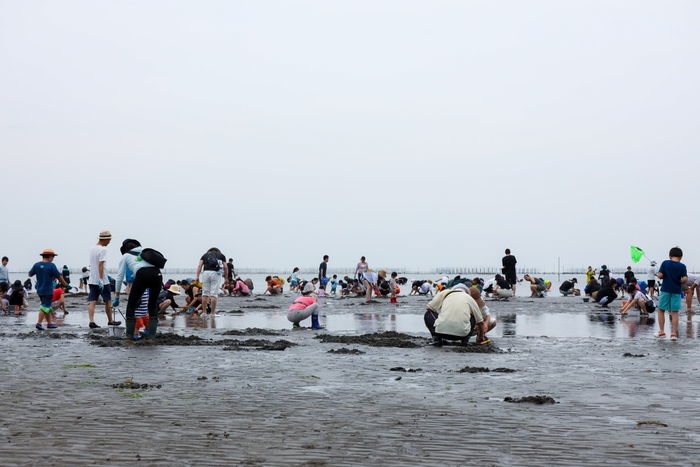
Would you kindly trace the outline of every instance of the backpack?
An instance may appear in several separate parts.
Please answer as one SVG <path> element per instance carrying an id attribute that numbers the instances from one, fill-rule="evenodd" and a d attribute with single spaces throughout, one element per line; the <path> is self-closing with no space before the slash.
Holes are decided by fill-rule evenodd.
<path id="1" fill-rule="evenodd" d="M 217 256 L 217 252 L 211 251 L 205 254 L 203 259 L 205 267 L 209 270 L 219 271 L 220 269 L 219 259 Z"/>
<path id="2" fill-rule="evenodd" d="M 162 270 L 168 260 L 158 251 L 154 249 L 148 248 L 143 248 L 140 254 L 130 251 L 126 253 L 137 256 L 137 261 L 143 260 Z"/>
<path id="3" fill-rule="evenodd" d="M 160 269 L 164 268 L 167 260 L 160 252 L 154 249 L 148 248 L 144 248 L 141 253 L 140 257 L 151 264 Z"/>
<path id="4" fill-rule="evenodd" d="M 644 297 L 646 300 L 645 305 L 646 303 L 646 308 L 648 313 L 652 313 L 656 310 L 656 306 L 654 302 L 647 294 L 643 292 Z"/>

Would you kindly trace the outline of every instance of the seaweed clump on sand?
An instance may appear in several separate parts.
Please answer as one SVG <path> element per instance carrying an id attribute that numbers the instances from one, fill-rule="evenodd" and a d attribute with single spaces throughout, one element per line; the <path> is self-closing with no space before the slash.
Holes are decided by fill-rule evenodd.
<path id="1" fill-rule="evenodd" d="M 424 339 L 393 331 L 388 331 L 381 333 L 374 333 L 355 336 L 345 336 L 326 334 L 318 334 L 315 338 L 320 340 L 324 343 L 331 343 L 365 345 L 373 347 L 387 347 L 410 348 L 420 348 L 424 346 L 416 341 L 424 341 Z"/>
<path id="2" fill-rule="evenodd" d="M 4 333 L 0 334 L 0 337 L 15 337 L 21 339 L 43 338 L 50 339 L 75 339 L 79 337 L 78 335 L 74 333 L 48 332 L 38 332 L 32 331 L 27 333 L 7 334 Z"/>
<path id="3" fill-rule="evenodd" d="M 267 351 L 283 351 L 287 348 L 297 346 L 297 344 L 284 340 L 271 341 L 263 339 L 250 339 L 248 340 L 229 340 L 223 341 L 228 345 L 222 349 L 228 351 L 256 350 Z"/>
<path id="4" fill-rule="evenodd" d="M 366 353 L 366 352 L 356 349 L 342 348 L 338 348 L 340 349 L 332 349 L 327 352 L 328 353 L 334 354 L 355 355 L 361 355 Z"/>
<path id="5" fill-rule="evenodd" d="M 156 385 L 144 383 L 142 384 L 135 382 L 129 379 L 123 382 L 114 384 L 111 386 L 116 389 L 155 389 L 155 388 L 159 389 L 162 387 L 160 384 Z"/>
<path id="6" fill-rule="evenodd" d="M 625 353 L 624 352 L 623 357 L 635 357 L 639 358 L 644 357 L 647 355 L 641 354 L 635 354 L 629 353 Z"/>
<path id="7" fill-rule="evenodd" d="M 251 339 L 247 340 L 227 339 L 220 340 L 206 339 L 195 335 L 185 336 L 173 333 L 158 333 L 156 339 L 151 341 L 143 338 L 132 343 L 127 344 L 122 337 L 107 336 L 88 334 L 87 336 L 91 344 L 103 347 L 120 347 L 127 346 L 134 347 L 158 345 L 167 346 L 225 346 L 223 350 L 284 350 L 289 347 L 298 345 L 285 340 L 271 341 L 264 339 Z"/>
<path id="8" fill-rule="evenodd" d="M 243 330 L 238 330 L 234 329 L 223 332 L 221 335 L 230 336 L 248 336 L 252 335 L 271 336 L 278 336 L 287 335 L 283 332 L 276 331 L 259 328 L 247 328 Z"/>
<path id="9" fill-rule="evenodd" d="M 108 336 L 90 333 L 87 336 L 91 344 L 101 347 L 120 347 L 128 345 L 140 346 L 147 345 L 166 345 L 189 346 L 205 346 L 220 345 L 216 341 L 206 340 L 198 336 L 184 336 L 172 333 L 163 334 L 159 332 L 155 340 L 149 341 L 143 338 L 127 345 L 123 337 Z"/>
<path id="10" fill-rule="evenodd" d="M 559 403 L 549 396 L 537 395 L 539 396 L 528 396 L 520 398 L 516 398 L 508 397 L 504 398 L 504 402 L 519 403 L 532 403 L 540 405 L 547 404 L 552 404 Z"/>
<path id="11" fill-rule="evenodd" d="M 407 372 L 414 373 L 423 371 L 422 368 L 413 368 L 407 369 L 403 367 L 394 367 L 389 369 L 391 370 L 389 371 L 394 371 Z"/>
<path id="12" fill-rule="evenodd" d="M 484 367 L 473 367 L 467 366 L 461 369 L 455 371 L 461 373 L 474 373 L 485 372 L 508 373 L 512 373 L 518 371 L 513 369 L 502 367 L 496 368 L 492 370 L 488 368 Z"/>

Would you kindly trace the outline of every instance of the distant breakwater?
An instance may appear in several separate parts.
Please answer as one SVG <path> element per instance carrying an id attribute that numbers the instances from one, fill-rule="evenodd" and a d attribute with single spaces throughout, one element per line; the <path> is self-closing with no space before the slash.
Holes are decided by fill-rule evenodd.
<path id="1" fill-rule="evenodd" d="M 395 271 L 400 275 L 428 276 L 439 275 L 454 275 L 463 274 L 469 276 L 492 276 L 501 272 L 501 267 L 452 267 L 418 268 L 395 267 L 381 266 L 372 270 L 385 270 L 389 273 Z M 569 275 L 582 275 L 586 274 L 586 268 L 564 268 L 560 271 L 553 271 L 549 268 L 524 268 L 516 268 L 519 278 L 526 274 L 537 275 L 552 275 L 556 274 Z M 254 274 L 265 275 L 269 274 L 286 275 L 291 274 L 293 268 L 269 267 L 260 268 L 235 268 L 238 274 Z M 197 268 L 164 268 L 163 275 L 189 275 L 194 276 Z M 330 277 L 334 274 L 341 276 L 354 274 L 355 268 L 351 267 L 329 267 L 327 273 Z M 648 266 L 632 268 L 636 276 L 640 278 L 646 278 Z M 305 267 L 299 270 L 299 274 L 316 274 L 319 268 Z M 622 276 L 626 271 L 626 267 L 612 267 L 611 272 L 616 276 Z M 70 268 L 71 275 L 81 275 L 81 268 Z M 112 275 L 117 275 L 117 268 L 107 268 L 107 272 Z M 26 274 L 28 271 L 11 271 L 10 274 Z M 596 272 L 601 271 L 597 268 Z"/>

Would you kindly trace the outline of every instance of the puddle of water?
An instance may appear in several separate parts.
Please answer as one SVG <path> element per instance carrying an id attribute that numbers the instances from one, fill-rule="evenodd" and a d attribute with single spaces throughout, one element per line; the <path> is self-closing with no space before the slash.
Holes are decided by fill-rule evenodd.
<path id="1" fill-rule="evenodd" d="M 560 338 L 651 338 L 657 328 L 655 315 L 644 319 L 633 314 L 621 320 L 617 310 L 603 310 L 575 300 L 562 299 L 558 300 L 545 299 L 504 303 L 488 303 L 492 314 L 500 323 L 489 335 L 497 338 L 518 336 Z M 401 297 L 399 306 L 393 306 L 383 300 L 366 306 L 362 299 L 330 299 L 322 300 L 321 322 L 332 332 L 361 334 L 375 332 L 394 331 L 429 336 L 422 319 L 428 299 L 415 297 Z M 284 296 L 278 297 L 259 297 L 248 299 L 221 297 L 218 306 L 223 310 L 243 310 L 243 313 L 220 313 L 214 317 L 192 317 L 181 314 L 168 317 L 162 325 L 178 329 L 189 328 L 216 329 L 244 329 L 248 327 L 255 327 L 278 330 L 291 330 L 291 324 L 286 317 L 286 309 L 296 296 Z M 5 315 L 0 316 L 0 332 L 26 332 L 33 329 L 37 316 L 37 311 L 29 311 L 25 316 L 17 317 Z M 58 319 L 57 324 L 64 328 L 87 328 L 87 314 L 83 304 L 76 300 L 71 303 L 76 306 L 65 319 Z M 700 319 L 694 319 L 693 315 L 682 315 L 679 331 L 679 338 L 694 339 L 700 337 Z M 106 321 L 102 306 L 98 306 L 96 313 L 97 322 L 102 324 Z M 310 327 L 310 318 L 301 324 Z M 116 313 L 116 319 L 123 321 L 122 316 Z"/>

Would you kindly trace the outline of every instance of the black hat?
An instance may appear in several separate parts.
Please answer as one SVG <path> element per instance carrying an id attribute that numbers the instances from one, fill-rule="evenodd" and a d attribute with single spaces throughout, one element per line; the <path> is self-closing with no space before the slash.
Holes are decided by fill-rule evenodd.
<path id="1" fill-rule="evenodd" d="M 12 285 L 13 292 L 14 291 L 19 291 L 23 289 L 23 286 L 20 280 L 16 280 Z"/>
<path id="2" fill-rule="evenodd" d="M 122 242 L 122 246 L 120 247 L 120 251 L 122 255 L 124 254 L 135 247 L 141 246 L 140 242 L 137 240 L 129 238 L 127 238 Z M 129 246 L 128 248 L 126 247 Z"/>

